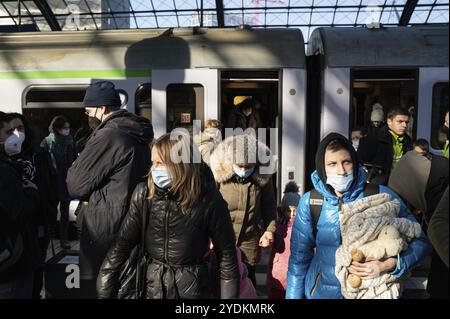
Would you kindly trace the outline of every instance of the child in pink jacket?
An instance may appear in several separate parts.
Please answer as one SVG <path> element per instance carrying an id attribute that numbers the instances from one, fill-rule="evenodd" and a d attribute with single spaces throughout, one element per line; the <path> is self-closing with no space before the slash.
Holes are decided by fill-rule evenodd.
<path id="1" fill-rule="evenodd" d="M 278 208 L 278 213 L 277 228 L 275 233 L 273 246 L 269 261 L 267 276 L 267 299 L 284 299 L 285 297 L 286 282 L 288 267 L 288 263 L 290 255 L 290 243 L 292 228 L 298 204 L 301 196 L 298 193 L 298 187 L 294 182 L 290 182 L 286 186 L 281 204 Z"/>

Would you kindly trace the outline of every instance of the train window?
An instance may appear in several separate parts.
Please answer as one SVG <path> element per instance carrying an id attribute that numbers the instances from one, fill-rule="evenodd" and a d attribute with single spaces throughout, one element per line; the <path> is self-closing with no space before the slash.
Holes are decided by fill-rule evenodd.
<path id="1" fill-rule="evenodd" d="M 150 83 L 147 83 L 140 86 L 139 87 L 136 92 L 135 99 L 135 113 L 140 116 L 144 117 L 150 120 L 151 122 L 152 118 L 152 112 L 151 91 L 152 87 Z"/>
<path id="2" fill-rule="evenodd" d="M 192 133 L 193 120 L 201 120 L 203 126 L 204 108 L 204 87 L 199 84 L 170 84 L 167 88 L 167 131 L 169 132 L 178 127 L 182 127 L 187 129 Z"/>
<path id="3" fill-rule="evenodd" d="M 88 125 L 87 118 L 84 113 L 84 109 L 82 103 L 85 93 L 87 85 L 72 86 L 60 85 L 55 86 L 33 86 L 28 88 L 23 95 L 23 114 L 30 122 L 35 138 L 35 142 L 39 143 L 44 137 L 48 135 L 48 127 L 53 117 L 57 115 L 62 115 L 68 118 L 71 124 L 71 131 L 72 135 L 80 136 L 81 132 L 88 131 Z"/>
<path id="4" fill-rule="evenodd" d="M 353 78 L 352 85 L 353 94 L 351 102 L 350 123 L 350 129 L 357 127 L 367 128 L 370 124 L 372 111 L 375 105 L 382 108 L 383 121 L 385 122 L 387 114 L 392 107 L 400 106 L 410 110 L 413 119 L 408 129 L 408 133 L 413 139 L 415 136 L 416 125 L 414 118 L 417 113 L 417 94 L 418 86 L 416 70 L 353 70 L 352 77 Z"/>
<path id="5" fill-rule="evenodd" d="M 446 112 L 449 110 L 449 82 L 441 82 L 435 84 L 433 88 L 432 103 L 431 135 L 431 144 L 432 148 L 437 149 L 443 149 L 445 142 L 447 138 L 447 131 L 445 130 L 443 125 Z"/>

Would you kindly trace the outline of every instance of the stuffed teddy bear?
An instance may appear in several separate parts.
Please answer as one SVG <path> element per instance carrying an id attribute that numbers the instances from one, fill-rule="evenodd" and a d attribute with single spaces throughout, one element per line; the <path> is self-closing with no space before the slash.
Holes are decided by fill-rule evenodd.
<path id="1" fill-rule="evenodd" d="M 353 249 L 350 253 L 353 261 L 360 262 L 364 262 L 365 259 L 378 260 L 395 256 L 399 254 L 402 251 L 406 250 L 407 244 L 400 234 L 396 227 L 388 225 L 383 227 L 376 239 L 363 245 L 357 249 Z M 351 287 L 358 288 L 362 283 L 362 279 L 358 276 L 350 273 L 347 280 Z"/>

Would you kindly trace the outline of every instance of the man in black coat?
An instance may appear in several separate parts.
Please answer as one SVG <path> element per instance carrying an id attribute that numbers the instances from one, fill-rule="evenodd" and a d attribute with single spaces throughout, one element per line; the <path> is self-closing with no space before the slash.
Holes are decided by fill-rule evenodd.
<path id="1" fill-rule="evenodd" d="M 363 164 L 369 164 L 373 166 L 381 168 L 381 173 L 375 176 L 371 182 L 383 185 L 387 185 L 390 173 L 402 156 L 413 148 L 411 139 L 406 133 L 410 115 L 408 110 L 401 108 L 393 108 L 388 112 L 387 119 L 387 124 L 384 128 L 368 133 L 365 137 L 360 140 L 359 147 L 357 151 L 359 161 Z"/>
<path id="2" fill-rule="evenodd" d="M 95 128 L 84 149 L 68 171 L 67 180 L 68 190 L 72 198 L 77 198 L 83 201 L 88 201 L 88 205 L 83 215 L 80 243 L 80 274 L 82 290 L 85 291 L 84 296 L 95 297 L 95 282 L 104 258 L 120 227 L 122 221 L 128 210 L 131 196 L 137 184 L 144 181 L 150 167 L 150 151 L 149 144 L 153 138 L 153 128 L 148 120 L 120 109 L 121 101 L 113 83 L 105 81 L 92 84 L 87 90 L 83 103 L 89 118 L 90 127 Z"/>

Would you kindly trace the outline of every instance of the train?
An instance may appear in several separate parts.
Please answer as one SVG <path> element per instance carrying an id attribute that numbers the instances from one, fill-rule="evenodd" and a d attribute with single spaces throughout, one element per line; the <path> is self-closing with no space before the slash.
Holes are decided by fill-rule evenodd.
<path id="1" fill-rule="evenodd" d="M 277 159 L 277 171 L 274 183 L 279 201 L 284 187 L 291 180 L 298 184 L 301 194 L 311 187 L 309 175 L 314 169 L 314 154 L 320 139 L 330 132 L 338 132 L 348 137 L 353 127 L 368 125 L 372 104 L 381 103 L 385 110 L 395 106 L 402 106 L 411 110 L 413 120 L 410 132 L 413 138 L 424 138 L 431 141 L 431 150 L 436 153 L 443 152 L 438 130 L 448 109 L 448 25 L 367 28 L 363 27 L 320 27 L 313 31 L 306 46 L 300 29 L 277 28 L 261 29 L 243 26 L 238 28 L 180 28 L 137 30 L 111 30 L 89 31 L 0 33 L 0 110 L 7 112 L 20 112 L 30 118 L 40 138 L 46 135 L 50 119 L 58 113 L 70 118 L 73 131 L 88 124 L 81 104 L 88 84 L 105 79 L 113 82 L 119 90 L 124 108 L 151 120 L 157 137 L 178 127 L 191 127 L 194 120 L 218 119 L 224 121 L 233 108 L 233 98 L 238 95 L 252 96 L 257 103 L 263 127 L 272 129 L 276 134 L 265 142 L 269 145 Z"/>

